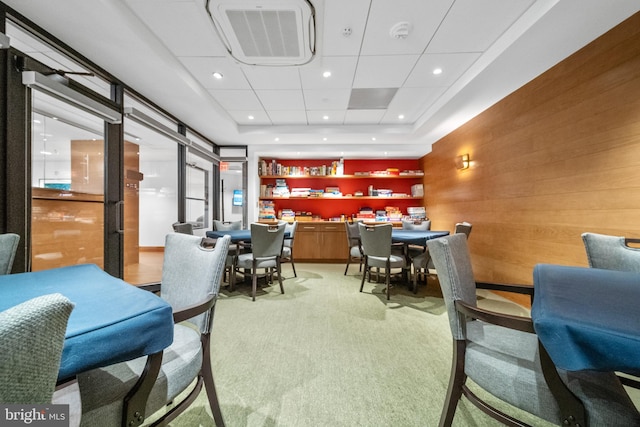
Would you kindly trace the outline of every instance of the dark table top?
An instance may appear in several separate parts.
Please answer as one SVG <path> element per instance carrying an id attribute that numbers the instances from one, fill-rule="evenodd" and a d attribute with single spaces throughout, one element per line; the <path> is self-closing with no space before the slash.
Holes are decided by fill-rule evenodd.
<path id="1" fill-rule="evenodd" d="M 246 242 L 251 242 L 251 231 L 248 229 L 243 229 L 241 230 L 228 230 L 214 231 L 210 230 L 205 233 L 207 237 L 216 239 L 228 235 L 231 237 L 231 242 L 236 243 L 241 241 Z M 290 233 L 287 231 L 285 231 L 284 239 L 290 238 Z"/>
<path id="2" fill-rule="evenodd" d="M 413 230 L 393 229 L 392 232 L 392 243 L 402 243 L 422 246 L 426 246 L 427 239 L 428 240 L 446 236 L 450 234 L 449 231 Z"/>
<path id="3" fill-rule="evenodd" d="M 599 269 L 541 264 L 534 267 L 534 284 L 535 294 L 531 315 L 537 335 L 557 367 L 568 370 L 584 370 L 617 371 L 637 374 L 640 370 L 640 274 Z"/>
<path id="4" fill-rule="evenodd" d="M 41 271 L 0 276 L 0 312 L 37 296 L 60 292 L 75 304 L 68 323 L 58 380 L 65 380 L 87 370 L 116 363 L 159 352 L 170 345 L 173 340 L 173 316 L 171 306 L 155 294 L 138 288 L 108 274 L 92 263 Z"/>

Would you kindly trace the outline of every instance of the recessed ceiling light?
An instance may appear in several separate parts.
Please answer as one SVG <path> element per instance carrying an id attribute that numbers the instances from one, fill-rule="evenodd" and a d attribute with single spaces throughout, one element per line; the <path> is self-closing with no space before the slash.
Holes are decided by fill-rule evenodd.
<path id="1" fill-rule="evenodd" d="M 377 139 L 374 137 L 372 137 L 371 140 L 374 141 Z"/>
<path id="2" fill-rule="evenodd" d="M 215 72 L 211 75 L 216 79 L 221 79 L 223 78 L 223 74 L 219 72 Z"/>
<path id="3" fill-rule="evenodd" d="M 324 71 L 322 75 L 323 75 L 324 78 L 327 78 L 331 76 L 331 72 L 329 71 Z"/>
<path id="4" fill-rule="evenodd" d="M 277 142 L 281 139 L 278 137 L 277 137 L 273 139 L 275 140 L 273 141 Z"/>
<path id="5" fill-rule="evenodd" d="M 253 115 L 249 115 L 248 118 L 250 120 L 254 120 L 254 116 Z"/>
<path id="6" fill-rule="evenodd" d="M 323 137 L 323 141 L 327 141 L 327 137 Z"/>
<path id="7" fill-rule="evenodd" d="M 398 114 L 398 119 L 402 120 L 406 117 L 402 114 L 400 114 L 399 116 Z"/>
<path id="8" fill-rule="evenodd" d="M 323 120 L 328 120 L 329 118 L 329 116 L 328 115 L 324 115 L 323 118 Z"/>
<path id="9" fill-rule="evenodd" d="M 438 75 L 442 73 L 444 71 L 440 68 L 436 68 L 431 72 L 435 75 Z"/>

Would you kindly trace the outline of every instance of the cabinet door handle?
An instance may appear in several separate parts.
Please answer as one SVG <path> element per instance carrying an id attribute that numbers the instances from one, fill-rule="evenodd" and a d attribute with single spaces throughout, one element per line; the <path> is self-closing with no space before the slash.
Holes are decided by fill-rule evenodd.
<path id="1" fill-rule="evenodd" d="M 338 228 L 334 226 L 328 226 L 324 228 L 327 230 L 335 230 Z"/>

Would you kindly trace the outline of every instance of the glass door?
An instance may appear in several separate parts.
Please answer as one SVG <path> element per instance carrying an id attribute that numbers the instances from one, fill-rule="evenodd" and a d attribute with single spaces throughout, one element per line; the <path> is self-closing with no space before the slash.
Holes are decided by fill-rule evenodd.
<path id="1" fill-rule="evenodd" d="M 102 268 L 104 264 L 104 120 L 34 89 L 32 93 L 32 165 L 31 267 L 32 271 L 85 263 L 94 263 Z"/>

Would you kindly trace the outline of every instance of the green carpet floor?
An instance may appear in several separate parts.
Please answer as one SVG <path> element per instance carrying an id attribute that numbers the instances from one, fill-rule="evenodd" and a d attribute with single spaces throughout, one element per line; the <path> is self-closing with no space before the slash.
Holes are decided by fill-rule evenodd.
<path id="1" fill-rule="evenodd" d="M 298 278 L 292 278 L 291 265 L 283 266 L 285 295 L 281 294 L 278 285 L 259 288 L 256 302 L 251 301 L 249 284 L 240 284 L 233 293 L 223 288 L 216 308 L 212 340 L 213 369 L 221 406 L 227 427 L 272 427 L 279 426 L 304 427 L 333 426 L 437 426 L 450 374 L 452 343 L 447 316 L 437 280 L 433 278 L 414 295 L 405 286 L 393 286 L 389 302 L 383 294 L 384 284 L 366 283 L 363 293 L 359 293 L 360 277 L 356 267 L 350 266 L 349 276 L 344 276 L 344 264 L 296 264 Z M 204 390 L 193 405 L 173 422 L 172 426 L 213 426 Z M 460 426 L 494 426 L 498 424 L 462 398 L 453 425 Z M 490 308 L 527 316 L 526 310 L 488 292 L 479 304 Z M 528 419 L 535 425 L 545 425 L 534 418 Z"/>

